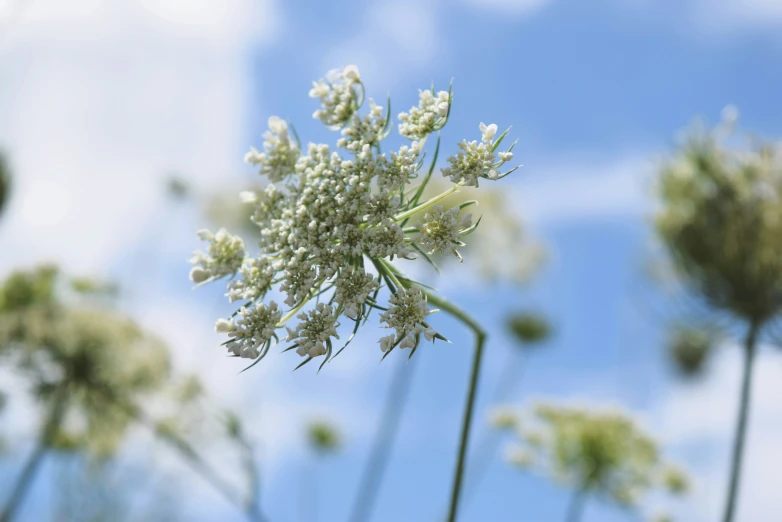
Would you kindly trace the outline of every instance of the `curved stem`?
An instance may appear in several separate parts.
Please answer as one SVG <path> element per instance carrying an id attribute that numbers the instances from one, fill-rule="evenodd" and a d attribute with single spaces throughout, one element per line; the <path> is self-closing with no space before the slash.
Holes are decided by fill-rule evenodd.
<path id="1" fill-rule="evenodd" d="M 169 445 L 173 449 L 204 479 L 230 503 L 241 508 L 248 519 L 257 522 L 263 522 L 267 520 L 255 502 L 245 502 L 234 493 L 234 486 L 224 481 L 201 456 L 189 442 L 172 432 L 160 429 L 157 424 L 135 405 L 117 398 L 114 393 L 107 389 L 102 389 L 103 395 L 131 418 L 147 428 L 158 438 Z"/>
<path id="2" fill-rule="evenodd" d="M 49 448 L 49 442 L 59 426 L 65 413 L 67 394 L 61 390 L 54 394 L 54 401 L 45 421 L 35 448 L 29 457 L 20 475 L 11 491 L 10 496 L 0 516 L 0 522 L 10 522 L 21 505 Z"/>
<path id="3" fill-rule="evenodd" d="M 469 437 L 476 397 L 486 333 L 478 323 L 468 314 L 460 308 L 447 300 L 430 292 L 425 288 L 421 288 L 422 293 L 426 296 L 428 301 L 461 322 L 475 334 L 475 350 L 471 367 L 471 372 L 463 418 L 459 445 L 449 508 L 448 522 L 455 522 L 457 515 L 463 480 L 467 450 L 469 445 Z M 398 273 L 397 269 L 384 259 L 371 259 L 378 271 L 394 279 L 394 272 Z"/>
<path id="4" fill-rule="evenodd" d="M 568 522 L 579 522 L 581 518 L 586 497 L 586 493 L 584 489 L 580 488 L 575 491 L 569 503 L 565 521 Z"/>
<path id="5" fill-rule="evenodd" d="M 430 302 L 457 319 L 473 331 L 475 338 L 475 350 L 473 358 L 461 431 L 456 468 L 454 474 L 448 518 L 448 522 L 455 522 L 457 516 L 465 466 L 466 456 L 469 443 L 469 437 L 479 379 L 480 369 L 486 334 L 477 322 L 465 312 L 448 301 L 437 296 L 425 290 L 422 290 Z"/>
<path id="6" fill-rule="evenodd" d="M 370 454 L 365 467 L 349 521 L 354 522 L 365 522 L 371 519 L 372 511 L 379 487 L 383 477 L 405 407 L 412 378 L 412 371 L 418 358 L 414 356 L 407 365 L 404 361 L 399 363 L 390 386 L 384 409 L 379 423 Z"/>
<path id="7" fill-rule="evenodd" d="M 732 453 L 728 494 L 723 518 L 723 522 L 733 522 L 736 507 L 746 433 L 748 421 L 752 379 L 752 373 L 758 335 L 760 328 L 760 322 L 754 321 L 750 323 L 744 346 L 744 366 L 738 416 L 736 423 Z"/>

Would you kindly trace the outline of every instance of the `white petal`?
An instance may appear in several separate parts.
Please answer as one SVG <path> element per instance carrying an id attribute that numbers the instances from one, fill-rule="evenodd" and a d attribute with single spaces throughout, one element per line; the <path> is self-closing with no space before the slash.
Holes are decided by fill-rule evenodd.
<path id="1" fill-rule="evenodd" d="M 195 283 L 201 283 L 207 280 L 210 276 L 209 272 L 203 269 L 202 267 L 197 266 L 192 268 L 189 275 L 191 280 Z"/>
<path id="2" fill-rule="evenodd" d="M 234 324 L 232 319 L 224 319 L 220 318 L 216 323 L 215 328 L 215 332 L 223 334 L 228 333 L 234 330 L 235 328 Z"/>

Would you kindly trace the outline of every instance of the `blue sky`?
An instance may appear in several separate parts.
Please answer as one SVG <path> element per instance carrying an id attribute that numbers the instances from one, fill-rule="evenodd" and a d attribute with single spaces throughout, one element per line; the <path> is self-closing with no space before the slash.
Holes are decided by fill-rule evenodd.
<path id="1" fill-rule="evenodd" d="M 202 192 L 237 188 L 256 179 L 241 159 L 250 145 L 258 146 L 270 114 L 293 120 L 303 140 L 332 139 L 311 116 L 315 103 L 306 97 L 310 82 L 334 67 L 357 63 L 370 95 L 381 101 L 390 92 L 394 114 L 416 103 L 418 88 L 444 88 L 454 78 L 454 111 L 442 138 L 450 151 L 460 139 L 478 137 L 478 122 L 512 125 L 522 169 L 502 182 L 532 234 L 547 246 L 549 261 L 529 286 L 443 284 L 447 295 L 475 314 L 491 332 L 475 430 L 483 429 L 494 382 L 515 348 L 502 330 L 506 310 L 526 307 L 546 311 L 557 325 L 555 339 L 533 356 L 512 400 L 521 403 L 536 396 L 632 407 L 694 475 L 697 487 L 689 502 L 645 505 L 647 515 L 659 506 L 695 522 L 716 520 L 727 466 L 727 438 L 739 375 L 732 349 L 719 352 L 711 379 L 692 386 L 674 380 L 663 357 L 666 302 L 644 273 L 655 250 L 649 222 L 654 161 L 672 147 L 676 133 L 698 115 L 714 123 L 727 103 L 739 107 L 743 127 L 769 137 L 782 134 L 782 67 L 782 10 L 774 0 L 598 1 L 534 0 L 355 2 L 196 1 L 190 9 L 173 0 L 135 3 L 77 2 L 70 13 L 47 1 L 15 17 L 4 18 L 15 31 L 0 47 L 0 74 L 10 80 L 0 87 L 0 143 L 6 143 L 20 174 L 18 193 L 0 236 L 13 253 L 0 263 L 2 270 L 36 260 L 57 259 L 73 272 L 97 271 L 131 282 L 127 310 L 171 341 L 180 367 L 201 373 L 219 398 L 243 410 L 264 446 L 264 506 L 274 520 L 296 521 L 301 475 L 314 467 L 301 442 L 301 425 L 315 414 L 333 418 L 343 427 L 348 444 L 344 452 L 317 464 L 319 521 L 345 520 L 390 376 L 402 357 L 377 364 L 379 352 L 370 331 L 319 375 L 307 369 L 291 374 L 296 357 L 279 356 L 238 377 L 236 364 L 223 358 L 211 329 L 213 319 L 227 310 L 217 289 L 191 293 L 184 264 L 205 217 L 192 208 L 170 209 L 159 190 L 166 171 L 185 172 Z M 437 325 L 455 343 L 418 351 L 410 403 L 373 518 L 377 522 L 437 520 L 447 498 L 471 350 L 468 334 L 442 316 Z M 782 480 L 782 455 L 773 442 L 782 434 L 782 420 L 773 408 L 779 361 L 766 349 L 761 356 L 753 424 L 740 519 L 764 522 L 782 503 L 767 484 Z M 562 520 L 568 493 L 543 478 L 511 470 L 498 456 L 479 492 L 463 512 L 462 521 Z M 206 491 L 187 507 L 188 520 L 225 520 L 230 510 Z M 593 501 L 584 520 L 606 522 L 644 519 Z M 51 77 L 61 78 L 57 93 L 45 83 Z M 97 203 L 89 213 L 81 204 L 87 198 Z M 40 143 L 50 143 L 51 153 L 40 154 Z"/>

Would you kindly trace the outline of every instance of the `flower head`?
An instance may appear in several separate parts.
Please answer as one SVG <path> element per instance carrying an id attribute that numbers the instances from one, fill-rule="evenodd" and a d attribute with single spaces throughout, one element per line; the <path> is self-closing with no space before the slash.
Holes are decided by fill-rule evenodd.
<path id="1" fill-rule="evenodd" d="M 198 283 L 236 273 L 241 266 L 246 254 L 243 240 L 237 236 L 233 236 L 224 229 L 220 229 L 216 234 L 212 234 L 209 230 L 203 229 L 198 232 L 198 237 L 210 243 L 208 254 L 196 251 L 190 262 L 196 265 L 190 272 L 191 280 Z"/>
<path id="2" fill-rule="evenodd" d="M 294 342 L 298 345 L 296 352 L 300 355 L 313 358 L 325 354 L 330 350 L 331 338 L 339 338 L 336 329 L 338 325 L 334 310 L 330 305 L 321 303 L 308 313 L 302 313 L 298 317 L 302 322 L 293 330 L 289 329 L 287 341 Z"/>
<path id="3" fill-rule="evenodd" d="M 262 153 L 253 149 L 247 157 L 270 182 L 264 189 L 240 193 L 241 203 L 252 208 L 251 220 L 259 229 L 253 245 L 261 249 L 258 255 L 247 254 L 243 240 L 221 229 L 216 235 L 204 230 L 198 235 L 210 244 L 208 253 L 196 253 L 190 279 L 200 283 L 231 275 L 226 294 L 230 303 L 245 302 L 231 318 L 219 320 L 214 329 L 230 338 L 226 348 L 240 357 L 259 358 L 266 354 L 272 343 L 285 342 L 307 361 L 322 356 L 325 363 L 349 343 L 334 351 L 340 325 L 347 322 L 355 334 L 375 310 L 382 312 L 381 319 L 394 333 L 380 340 L 381 349 L 415 348 L 421 340 L 445 339 L 425 322 L 431 311 L 422 285 L 398 273 L 394 260 L 415 260 L 420 254 L 431 262 L 425 252 L 444 252 L 456 255 L 465 235 L 474 230 L 469 213 L 459 217 L 460 205 L 445 208 L 440 201 L 459 188 L 455 185 L 427 201 L 422 197 L 433 172 L 436 154 L 422 177 L 425 137 L 446 124 L 451 102 L 451 92 L 421 91 L 419 106 L 400 116 L 399 131 L 413 141 L 394 150 L 380 150 L 391 126 L 389 114 L 370 99 L 368 113 L 359 114 L 364 95 L 360 74 L 355 66 L 329 72 L 325 79 L 314 83 L 310 95 L 321 102 L 314 116 L 340 135 L 335 149 L 324 143 L 310 143 L 301 148 L 289 125 L 278 117 L 270 117 Z M 285 312 L 264 298 L 273 292 L 282 292 Z M 492 140 L 497 126 L 481 126 L 485 138 Z M 481 144 L 495 166 L 503 163 L 493 160 L 493 143 Z"/>
<path id="4" fill-rule="evenodd" d="M 494 124 L 486 125 L 482 122 L 479 127 L 482 134 L 482 139 L 480 143 L 476 141 L 468 142 L 464 140 L 459 145 L 461 150 L 455 155 L 448 157 L 449 167 L 442 169 L 443 175 L 451 179 L 455 183 L 461 183 L 468 186 L 478 186 L 479 178 L 498 180 L 511 172 L 501 174 L 498 169 L 513 158 L 512 150 L 513 144 L 507 151 L 499 153 L 499 161 L 495 154 L 495 150 L 504 136 L 504 133 L 495 143 L 493 140 L 498 127 Z"/>
<path id="5" fill-rule="evenodd" d="M 267 347 L 273 336 L 277 325 L 282 315 L 275 302 L 271 301 L 268 306 L 260 303 L 248 308 L 243 307 L 239 310 L 235 324 L 232 320 L 220 319 L 215 326 L 216 332 L 227 334 L 231 339 L 226 345 L 228 351 L 239 357 L 255 359 L 260 356 L 261 352 Z"/>
<path id="6" fill-rule="evenodd" d="M 322 108 L 315 111 L 313 117 L 320 120 L 325 124 L 331 126 L 341 126 L 348 122 L 360 104 L 359 96 L 363 94 L 358 68 L 354 65 L 350 65 L 341 70 L 333 70 L 328 73 L 326 78 L 313 83 L 313 87 L 309 92 L 310 97 L 319 98 Z"/>
<path id="7" fill-rule="evenodd" d="M 431 212 L 424 215 L 424 222 L 420 228 L 419 243 L 431 253 L 440 252 L 454 255 L 461 260 L 461 256 L 456 248 L 465 244 L 459 239 L 461 234 L 471 226 L 471 214 L 466 214 L 459 219 L 459 208 L 455 207 L 445 211 L 441 205 L 436 205 Z"/>
<path id="8" fill-rule="evenodd" d="M 398 117 L 401 122 L 399 126 L 399 134 L 412 140 L 416 140 L 424 138 L 429 134 L 442 128 L 446 123 L 452 96 L 446 91 L 441 91 L 435 96 L 432 90 L 422 90 L 419 94 L 419 105 L 410 109 L 408 113 L 400 113 Z"/>
<path id="9" fill-rule="evenodd" d="M 268 129 L 264 135 L 264 152 L 260 152 L 252 147 L 245 157 L 245 161 L 260 167 L 260 174 L 268 177 L 269 181 L 274 183 L 283 180 L 292 173 L 300 152 L 297 144 L 290 139 L 287 123 L 275 115 L 268 119 Z"/>

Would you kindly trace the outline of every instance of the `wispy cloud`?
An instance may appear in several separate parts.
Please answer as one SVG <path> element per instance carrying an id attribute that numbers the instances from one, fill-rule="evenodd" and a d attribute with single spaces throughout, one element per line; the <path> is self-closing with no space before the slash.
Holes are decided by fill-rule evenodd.
<path id="1" fill-rule="evenodd" d="M 403 74 L 423 68 L 443 52 L 438 27 L 438 4 L 433 0 L 410 0 L 392 1 L 385 0 L 367 4 L 362 27 L 356 36 L 345 41 L 327 53 L 324 62 L 324 70 L 342 66 L 352 63 L 358 65 L 368 85 L 384 85 L 390 88 Z"/>
<path id="2" fill-rule="evenodd" d="M 554 2 L 552 0 L 463 0 L 472 7 L 485 11 L 494 11 L 506 14 L 521 16 L 522 15 L 530 15 L 542 9 L 547 5 Z"/>
<path id="3" fill-rule="evenodd" d="M 624 155 L 607 159 L 584 158 L 580 161 L 576 156 L 565 163 L 555 162 L 524 166 L 517 174 L 517 180 L 513 187 L 514 199 L 518 201 L 518 210 L 532 226 L 560 225 L 591 220 L 616 219 L 630 217 L 643 217 L 651 208 L 650 191 L 655 160 L 651 154 L 640 153 Z"/>

